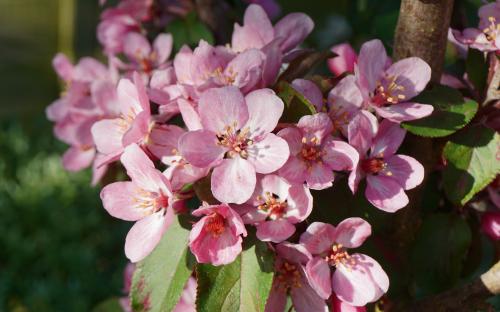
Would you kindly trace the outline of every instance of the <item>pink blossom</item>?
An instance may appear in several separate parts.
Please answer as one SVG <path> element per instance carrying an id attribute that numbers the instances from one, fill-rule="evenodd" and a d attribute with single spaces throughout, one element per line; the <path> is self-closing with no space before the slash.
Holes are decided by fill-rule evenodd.
<path id="1" fill-rule="evenodd" d="M 123 51 L 125 37 L 128 33 L 141 31 L 139 22 L 129 15 L 123 14 L 110 14 L 103 17 L 97 28 L 97 37 L 99 41 L 104 47 L 105 54 L 113 55 Z"/>
<path id="2" fill-rule="evenodd" d="M 204 216 L 195 224 L 194 224 L 189 236 L 189 247 L 199 263 L 209 263 L 216 266 L 232 263 L 242 251 L 242 237 L 247 235 L 245 227 L 240 217 L 231 207 L 225 204 L 219 205 L 203 205 L 191 214 L 198 217 Z"/>
<path id="3" fill-rule="evenodd" d="M 338 171 L 353 170 L 357 166 L 359 157 L 357 151 L 347 143 L 333 138 L 331 135 L 333 129 L 332 122 L 326 113 L 318 113 L 317 114 L 304 116 L 300 119 L 296 127 L 285 128 L 277 134 L 286 140 L 290 148 L 290 156 L 287 162 L 279 171 L 280 175 L 292 183 L 302 183 L 306 182 L 309 188 L 318 190 L 327 188 L 331 186 L 334 179 L 334 175 L 333 171 Z"/>
<path id="4" fill-rule="evenodd" d="M 362 45 L 355 72 L 356 81 L 363 97 L 363 109 L 372 109 L 380 116 L 395 122 L 400 122 L 418 119 L 425 117 L 431 114 L 434 106 L 412 102 L 410 100 L 421 92 L 425 88 L 431 77 L 431 69 L 428 64 L 418 57 L 412 57 L 401 60 L 387 67 L 388 58 L 384 46 L 380 40 L 372 40 Z"/>
<path id="5" fill-rule="evenodd" d="M 312 257 L 308 250 L 301 245 L 285 242 L 276 246 L 277 253 L 277 257 L 275 261 L 275 273 L 271 290 L 266 305 L 265 312 L 285 311 L 287 301 L 287 296 L 290 296 L 294 307 L 297 312 L 307 312 L 311 311 L 320 312 L 328 312 L 328 308 L 323 298 L 319 297 L 317 293 L 311 287 L 306 274 L 305 267 L 306 263 L 311 260 Z"/>
<path id="6" fill-rule="evenodd" d="M 191 276 L 188 280 L 185 286 L 181 295 L 181 299 L 172 312 L 196 312 L 196 304 L 197 286 L 197 282 L 195 278 Z"/>
<path id="7" fill-rule="evenodd" d="M 285 140 L 271 133 L 276 126 L 284 110 L 284 105 L 281 99 L 270 89 L 262 89 L 251 92 L 245 96 L 235 87 L 222 87 L 208 90 L 201 95 L 198 108 L 202 129 L 188 132 L 181 137 L 179 143 L 180 154 L 191 164 L 199 168 L 214 167 L 211 179 L 211 187 L 213 195 L 221 202 L 242 204 L 248 200 L 254 191 L 256 183 L 256 173 L 268 174 L 280 168 L 287 161 L 289 150 Z"/>
<path id="8" fill-rule="evenodd" d="M 281 12 L 281 8 L 279 4 L 275 1 L 277 0 L 243 0 L 246 2 L 250 4 L 256 4 L 261 6 L 264 10 L 270 19 L 274 19 L 279 16 Z"/>
<path id="9" fill-rule="evenodd" d="M 358 57 L 356 53 L 350 44 L 346 43 L 342 43 L 334 46 L 330 50 L 338 55 L 333 58 L 328 59 L 328 66 L 331 72 L 337 76 L 339 76 L 347 72 L 354 72 L 354 68 L 357 61 L 357 57 Z"/>
<path id="10" fill-rule="evenodd" d="M 245 212 L 242 216 L 243 221 L 247 224 L 255 224 L 257 229 L 257 238 L 263 241 L 270 241 L 276 243 L 282 242 L 291 236 L 295 232 L 295 228 L 294 224 L 301 222 L 307 218 L 312 210 L 313 198 L 308 189 L 302 184 L 290 184 L 280 177 L 273 174 L 259 177 L 256 188 L 251 198 L 242 206 Z"/>
<path id="11" fill-rule="evenodd" d="M 131 32 L 126 35 L 124 39 L 124 44 L 123 51 L 132 64 L 127 68 L 133 71 L 135 70 L 149 74 L 155 69 L 161 68 L 167 65 L 166 62 L 171 53 L 173 45 L 173 39 L 171 34 L 159 34 L 151 45 L 146 37 L 139 33 L 135 32 Z"/>
<path id="12" fill-rule="evenodd" d="M 454 30 L 452 32 L 455 38 L 458 42 L 475 49 L 487 52 L 494 52 L 500 50 L 500 27 L 498 23 L 500 19 L 500 6 L 498 2 L 493 3 L 489 3 L 483 6 L 479 9 L 478 14 L 480 20 L 478 28 L 467 28 L 462 31 Z"/>
<path id="13" fill-rule="evenodd" d="M 489 212 L 485 212 L 481 217 L 481 228 L 484 233 L 493 240 L 495 241 L 500 240 L 500 212 L 498 211 L 493 211 Z"/>
<path id="14" fill-rule="evenodd" d="M 340 300 L 354 306 L 363 306 L 380 298 L 388 290 L 389 284 L 388 277 L 377 261 L 366 255 L 358 253 L 349 254 L 347 249 L 356 248 L 362 245 L 366 238 L 371 235 L 371 225 L 361 218 L 347 218 L 335 227 L 329 224 L 318 222 L 312 223 L 300 237 L 300 242 L 314 256 L 307 262 L 306 269 L 308 278 L 312 287 L 322 299 L 328 299 L 333 291 Z"/>
<path id="15" fill-rule="evenodd" d="M 137 144 L 130 144 L 125 150 L 121 157 L 121 161 L 132 181 L 122 182 L 116 182 L 105 186 L 101 192 L 101 198 L 105 209 L 114 217 L 128 221 L 137 221 L 128 233 L 125 244 L 125 255 L 133 262 L 137 262 L 145 258 L 156 246 L 171 223 L 174 217 L 173 202 L 170 183 L 162 173 L 155 169 L 154 165 Z"/>
<path id="16" fill-rule="evenodd" d="M 416 187 L 423 181 L 424 173 L 424 168 L 419 162 L 410 156 L 395 154 L 407 132 L 397 124 L 385 119 L 378 128 L 376 120 L 370 113 L 357 115 L 349 125 L 348 133 L 349 141 L 359 152 L 360 160 L 356 169 L 352 171 L 349 177 L 349 188 L 356 193 L 360 180 L 366 177 L 367 183 L 365 195 L 369 202 L 379 209 L 389 212 L 395 212 L 408 204 L 408 198 L 405 191 Z"/>
<path id="17" fill-rule="evenodd" d="M 245 94 L 255 89 L 260 85 L 263 78 L 263 72 L 266 55 L 258 49 L 250 49 L 237 55 L 232 51 L 226 47 L 220 46 L 212 46 L 205 41 L 201 40 L 198 47 L 193 51 L 185 45 L 179 52 L 174 59 L 174 67 L 178 83 L 184 86 L 193 88 L 196 92 L 192 97 L 196 98 L 198 94 L 209 88 L 228 86 L 236 86 Z"/>

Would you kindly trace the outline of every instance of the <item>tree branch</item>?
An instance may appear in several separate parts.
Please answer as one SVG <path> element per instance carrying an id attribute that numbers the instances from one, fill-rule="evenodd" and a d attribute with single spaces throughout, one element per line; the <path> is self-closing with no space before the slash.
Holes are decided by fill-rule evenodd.
<path id="1" fill-rule="evenodd" d="M 217 44 L 225 44 L 230 42 L 233 27 L 232 20 L 230 12 L 230 8 L 228 4 L 223 0 L 195 0 L 196 8 L 199 18 L 211 29 L 214 34 L 215 40 Z"/>

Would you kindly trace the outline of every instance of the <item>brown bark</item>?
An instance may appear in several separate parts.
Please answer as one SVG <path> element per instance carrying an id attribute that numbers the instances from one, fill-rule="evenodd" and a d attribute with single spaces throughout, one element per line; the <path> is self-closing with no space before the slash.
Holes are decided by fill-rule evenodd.
<path id="1" fill-rule="evenodd" d="M 395 35 L 394 58 L 397 60 L 412 56 L 420 57 L 428 63 L 432 69 L 432 82 L 439 82 L 442 73 L 447 40 L 447 35 L 453 8 L 454 0 L 402 0 L 398 22 Z"/>
<path id="2" fill-rule="evenodd" d="M 195 0 L 196 8 L 199 18 L 211 29 L 213 33 L 217 44 L 225 44 L 230 42 L 232 30 L 233 30 L 232 17 L 231 19 L 230 9 L 229 5 L 223 0 Z"/>

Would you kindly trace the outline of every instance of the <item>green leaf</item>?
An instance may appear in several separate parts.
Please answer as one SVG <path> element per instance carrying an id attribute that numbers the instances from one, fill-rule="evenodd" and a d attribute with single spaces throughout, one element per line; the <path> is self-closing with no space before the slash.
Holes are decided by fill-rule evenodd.
<path id="1" fill-rule="evenodd" d="M 264 243 L 256 240 L 253 245 L 246 249 L 239 255 L 235 261 L 227 265 L 218 267 L 206 264 L 197 266 L 198 289 L 197 306 L 199 312 L 249 312 L 264 311 L 266 302 L 271 288 L 273 276 L 273 264 L 274 260 L 273 255 Z"/>
<path id="2" fill-rule="evenodd" d="M 189 230 L 182 226 L 181 221 L 185 226 L 185 220 L 180 217 L 175 219 L 166 232 L 158 245 L 151 254 L 138 264 L 133 277 L 130 298 L 131 296 L 132 307 L 134 311 L 146 311 L 150 312 L 159 311 L 171 311 L 179 301 L 183 289 L 188 279 L 192 273 L 194 260 L 188 249 L 188 240 Z"/>
<path id="3" fill-rule="evenodd" d="M 184 44 L 191 46 L 197 45 L 201 39 L 206 41 L 211 44 L 215 43 L 212 33 L 197 17 L 195 13 L 190 13 L 184 18 L 175 19 L 174 21 L 169 24 L 166 30 L 167 32 L 171 33 L 174 39 L 174 48 L 177 52 Z"/>
<path id="4" fill-rule="evenodd" d="M 123 312 L 123 309 L 119 301 L 120 298 L 114 297 L 112 297 L 98 304 L 92 311 L 93 312 Z"/>
<path id="5" fill-rule="evenodd" d="M 463 127 L 469 123 L 476 113 L 479 105 L 473 100 L 465 100 L 459 91 L 442 85 L 436 85 L 430 90 L 426 90 L 413 100 L 417 103 L 430 104 L 434 107 L 433 113 L 428 117 L 413 121 L 403 123 L 402 126 L 410 132 L 417 135 L 425 137 L 442 137 L 450 135 Z"/>
<path id="6" fill-rule="evenodd" d="M 447 161 L 447 165 L 443 175 L 445 192 L 450 200 L 456 204 L 463 205 L 471 199 L 473 195 L 480 191 L 492 181 L 500 171 L 500 163 L 497 158 L 500 142 L 498 133 L 491 129 L 480 125 L 476 125 L 461 132 L 454 137 L 444 147 L 443 154 Z"/>
<path id="7" fill-rule="evenodd" d="M 431 294 L 438 293 L 455 285 L 458 281 L 461 273 L 464 260 L 471 242 L 471 231 L 467 223 L 460 216 L 441 213 L 432 215 L 424 220 L 416 239 L 411 255 L 411 262 L 413 271 L 413 275 L 417 293 L 417 297 L 422 297 Z"/>
<path id="8" fill-rule="evenodd" d="M 303 78 L 307 74 L 313 70 L 314 68 L 328 59 L 336 56 L 336 54 L 330 51 L 309 51 L 311 52 L 306 52 L 301 55 L 297 57 L 291 62 L 286 70 L 282 73 L 278 79 L 278 81 L 286 81 L 290 82 L 297 78 Z"/>
<path id="9" fill-rule="evenodd" d="M 282 122 L 297 122 L 302 116 L 306 115 L 315 114 L 316 112 L 314 105 L 299 92 L 293 88 L 290 84 L 282 80 L 277 87 L 277 92 L 278 96 L 282 99 L 285 105 L 285 109 L 281 119 Z"/>
<path id="10" fill-rule="evenodd" d="M 488 72 L 488 64 L 484 56 L 483 52 L 473 49 L 469 49 L 465 65 L 468 78 L 479 92 L 481 93 L 485 90 L 487 82 Z"/>

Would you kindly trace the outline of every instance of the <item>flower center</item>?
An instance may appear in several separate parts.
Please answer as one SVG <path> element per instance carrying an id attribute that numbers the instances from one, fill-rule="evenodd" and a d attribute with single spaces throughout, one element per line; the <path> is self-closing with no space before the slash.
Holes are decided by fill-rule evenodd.
<path id="1" fill-rule="evenodd" d="M 387 165 L 384 161 L 384 159 L 382 158 L 368 158 L 370 159 L 365 159 L 361 161 L 361 167 L 364 172 L 371 174 L 377 174 L 383 170 L 386 169 Z"/>
<path id="2" fill-rule="evenodd" d="M 396 104 L 407 97 L 402 93 L 405 89 L 404 86 L 400 85 L 396 83 L 397 76 L 386 76 L 384 83 L 379 83 L 375 90 L 372 100 L 377 106 Z"/>
<path id="3" fill-rule="evenodd" d="M 134 202 L 138 208 L 144 209 L 145 215 L 149 215 L 155 213 L 164 209 L 168 207 L 169 203 L 169 198 L 160 191 L 159 193 L 155 192 L 150 192 L 142 189 L 138 189 L 133 199 Z"/>
<path id="4" fill-rule="evenodd" d="M 338 266 L 339 264 L 348 265 L 353 265 L 355 264 L 355 260 L 351 258 L 351 257 L 345 249 L 342 244 L 334 244 L 329 252 L 325 257 L 324 259 L 328 262 L 330 266 Z"/>
<path id="5" fill-rule="evenodd" d="M 490 23 L 490 24 L 487 28 L 483 29 L 483 33 L 485 34 L 487 40 L 491 42 L 494 42 L 496 39 L 498 32 L 499 30 L 500 32 L 500 24 L 497 24 L 496 22 L 496 18 L 491 16 L 487 19 Z"/>
<path id="6" fill-rule="evenodd" d="M 277 271 L 276 274 L 279 283 L 279 287 L 282 291 L 286 292 L 292 288 L 298 288 L 302 287 L 300 280 L 300 273 L 297 268 L 296 264 L 291 264 L 285 261 Z"/>
<path id="7" fill-rule="evenodd" d="M 268 219 L 275 220 L 281 218 L 286 212 L 288 205 L 286 201 L 280 201 L 278 196 L 269 192 L 266 192 L 265 197 L 266 195 L 265 203 L 262 204 L 258 206 L 258 209 L 265 211 L 268 215 Z"/>
<path id="8" fill-rule="evenodd" d="M 227 156 L 232 158 L 238 155 L 243 158 L 246 159 L 248 156 L 247 148 L 254 143 L 249 137 L 249 129 L 247 128 L 238 130 L 234 130 L 236 123 L 232 126 L 227 126 L 223 133 L 216 134 L 217 138 L 217 144 L 226 147 L 228 150 Z"/>
<path id="9" fill-rule="evenodd" d="M 214 237 L 217 237 L 221 235 L 225 230 L 225 222 L 223 216 L 217 213 L 214 213 L 207 217 L 209 218 L 206 224 L 206 228 L 208 232 L 211 232 Z"/>
<path id="10" fill-rule="evenodd" d="M 311 167 L 314 163 L 322 161 L 323 151 L 321 147 L 320 143 L 317 137 L 313 137 L 308 141 L 306 137 L 302 138 L 302 140 L 303 145 L 300 153 L 301 158 L 308 164 L 308 167 Z"/>

